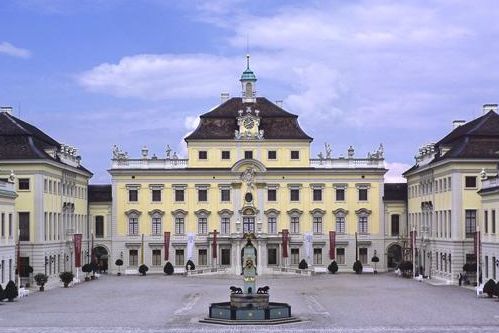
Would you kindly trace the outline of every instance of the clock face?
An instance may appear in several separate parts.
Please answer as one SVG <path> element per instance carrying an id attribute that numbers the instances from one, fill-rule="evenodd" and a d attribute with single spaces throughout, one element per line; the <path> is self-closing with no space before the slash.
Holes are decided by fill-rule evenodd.
<path id="1" fill-rule="evenodd" d="M 243 124 L 246 129 L 252 129 L 254 126 L 254 120 L 250 118 L 248 118 L 244 120 Z"/>

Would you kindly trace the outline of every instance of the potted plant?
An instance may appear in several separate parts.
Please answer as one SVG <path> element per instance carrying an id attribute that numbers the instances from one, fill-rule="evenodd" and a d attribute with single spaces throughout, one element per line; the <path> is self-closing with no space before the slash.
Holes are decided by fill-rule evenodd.
<path id="1" fill-rule="evenodd" d="M 11 279 L 7 284 L 2 297 L 8 299 L 9 302 L 13 302 L 13 301 L 18 295 L 18 289 L 14 282 Z"/>
<path id="2" fill-rule="evenodd" d="M 172 275 L 174 273 L 174 269 L 173 265 L 169 262 L 166 262 L 165 266 L 164 267 L 164 273 L 167 275 Z"/>
<path id="3" fill-rule="evenodd" d="M 494 290 L 496 285 L 495 281 L 493 279 L 489 279 L 485 284 L 483 288 L 483 293 L 486 293 L 490 299 L 491 298 L 492 298 L 494 294 Z"/>
<path id="4" fill-rule="evenodd" d="M 70 282 L 71 283 L 73 281 L 74 275 L 72 272 L 61 272 L 59 276 L 64 285 L 64 288 L 68 288 Z"/>
<path id="5" fill-rule="evenodd" d="M 379 261 L 379 258 L 375 255 L 374 255 L 371 260 L 371 262 L 373 262 L 375 267 L 374 268 L 374 274 L 377 274 L 377 271 L 376 266 Z"/>
<path id="6" fill-rule="evenodd" d="M 139 273 L 143 276 L 145 276 L 148 270 L 148 266 L 144 264 L 143 264 L 139 266 Z"/>
<path id="7" fill-rule="evenodd" d="M 119 270 L 117 274 L 119 276 L 121 275 L 120 268 L 123 264 L 123 260 L 122 259 L 118 259 L 115 261 L 115 265 L 118 266 L 118 270 Z"/>
<path id="8" fill-rule="evenodd" d="M 39 273 L 34 276 L 34 279 L 38 286 L 40 291 L 44 291 L 44 286 L 47 282 L 48 281 L 48 277 L 47 275 L 42 273 Z"/>
<path id="9" fill-rule="evenodd" d="M 361 274 L 363 269 L 362 263 L 358 260 L 356 260 L 353 265 L 353 271 L 357 274 Z"/>
<path id="10" fill-rule="evenodd" d="M 302 259 L 299 264 L 298 267 L 300 269 L 304 270 L 308 268 L 308 266 L 307 262 L 303 259 Z"/>
<path id="11" fill-rule="evenodd" d="M 92 267 L 91 265 L 87 263 L 82 266 L 82 271 L 87 274 L 85 274 L 85 281 L 89 281 L 90 279 L 89 275 L 92 271 Z"/>
<path id="12" fill-rule="evenodd" d="M 327 270 L 332 274 L 336 274 L 336 273 L 338 270 L 338 263 L 337 265 L 336 260 L 333 260 L 329 265 L 328 267 L 327 265 Z"/>
<path id="13" fill-rule="evenodd" d="M 193 270 L 195 269 L 195 266 L 193 262 L 189 259 L 186 264 L 186 271 Z"/>

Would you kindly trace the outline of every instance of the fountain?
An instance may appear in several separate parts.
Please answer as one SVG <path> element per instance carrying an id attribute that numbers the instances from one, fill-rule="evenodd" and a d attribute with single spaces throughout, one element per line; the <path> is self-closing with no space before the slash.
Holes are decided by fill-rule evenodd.
<path id="1" fill-rule="evenodd" d="M 212 303 L 209 308 L 209 316 L 199 321 L 205 323 L 241 325 L 248 324 L 268 325 L 298 322 L 301 320 L 291 315 L 291 306 L 286 303 L 269 302 L 269 287 L 266 286 L 256 289 L 256 250 L 251 241 L 255 236 L 251 233 L 244 236 L 247 242 L 243 249 L 243 264 L 242 273 L 244 282 L 243 288 L 232 286 L 229 288 L 231 292 L 230 297 L 230 302 Z"/>

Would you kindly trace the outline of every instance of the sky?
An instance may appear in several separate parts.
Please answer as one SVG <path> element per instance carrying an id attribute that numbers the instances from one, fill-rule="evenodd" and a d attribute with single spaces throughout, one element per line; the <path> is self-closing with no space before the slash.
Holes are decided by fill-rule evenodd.
<path id="1" fill-rule="evenodd" d="M 132 157 L 139 157 L 141 147 L 145 145 L 159 157 L 164 157 L 167 143 L 181 156 L 185 156 L 186 148 L 183 138 L 196 127 L 199 115 L 219 104 L 222 91 L 238 97 L 241 91 L 239 79 L 245 65 L 247 51 L 251 56 L 251 66 L 258 78 L 257 93 L 273 101 L 282 100 L 285 110 L 298 115 L 301 126 L 313 138 L 312 149 L 314 156 L 323 150 L 325 141 L 331 145 L 334 157 L 347 154 L 348 146 L 353 145 L 357 157 L 364 157 L 383 143 L 388 172 L 385 178 L 388 182 L 404 181 L 400 174 L 412 165 L 418 148 L 427 143 L 438 141 L 452 129 L 451 122 L 457 119 L 471 120 L 481 115 L 482 104 L 499 102 L 499 25 L 497 21 L 499 2 L 494 0 L 322 1 L 213 0 L 209 1 L 111 0 L 0 0 L 0 106 L 13 106 L 15 115 L 43 130 L 58 141 L 78 148 L 84 165 L 94 173 L 91 183 L 108 183 L 113 144 L 117 144 Z"/>

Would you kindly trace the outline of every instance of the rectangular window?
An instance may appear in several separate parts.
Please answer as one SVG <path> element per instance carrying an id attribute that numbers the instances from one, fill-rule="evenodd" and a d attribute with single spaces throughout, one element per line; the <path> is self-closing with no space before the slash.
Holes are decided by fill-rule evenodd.
<path id="1" fill-rule="evenodd" d="M 345 199 L 345 189 L 343 188 L 337 188 L 335 192 L 336 192 L 336 201 L 344 201 Z"/>
<path id="2" fill-rule="evenodd" d="M 299 201 L 299 196 L 300 190 L 298 189 L 290 189 L 290 201 Z"/>
<path id="3" fill-rule="evenodd" d="M 162 265 L 161 250 L 159 249 L 156 249 L 152 250 L 152 265 L 154 266 L 158 266 Z"/>
<path id="4" fill-rule="evenodd" d="M 270 201 L 276 201 L 277 194 L 277 190 L 275 189 L 268 189 L 267 192 L 267 200 Z"/>
<path id="5" fill-rule="evenodd" d="M 314 248 L 313 252 L 313 264 L 316 265 L 322 265 L 322 249 L 320 248 Z"/>
<path id="6" fill-rule="evenodd" d="M 345 217 L 343 216 L 337 216 L 336 219 L 336 232 L 339 234 L 344 234 L 345 232 Z"/>
<path id="7" fill-rule="evenodd" d="M 184 264 L 184 250 L 182 249 L 176 249 L 175 252 L 175 265 L 178 266 L 183 266 Z"/>
<path id="8" fill-rule="evenodd" d="M 322 217 L 320 216 L 315 216 L 317 217 L 313 217 L 313 232 L 317 234 L 321 234 L 322 232 Z"/>
<path id="9" fill-rule="evenodd" d="M 368 189 L 359 189 L 358 192 L 359 201 L 367 201 L 368 199 Z"/>
<path id="10" fill-rule="evenodd" d="M 476 210 L 465 210 L 465 230 L 466 238 L 473 238 L 476 230 Z"/>
<path id="11" fill-rule="evenodd" d="M 254 232 L 255 230 L 255 228 L 254 217 L 243 217 L 243 231 L 244 233 L 249 232 Z"/>
<path id="12" fill-rule="evenodd" d="M 298 265 L 299 263 L 299 249 L 297 248 L 292 248 L 290 249 L 291 255 L 291 265 Z"/>
<path id="13" fill-rule="evenodd" d="M 20 230 L 19 240 L 22 241 L 30 241 L 30 217 L 29 212 L 19 212 L 18 214 L 19 232 Z"/>
<path id="14" fill-rule="evenodd" d="M 496 280 L 496 257 L 492 257 L 492 279 Z"/>
<path id="15" fill-rule="evenodd" d="M 488 233 L 488 212 L 486 209 L 484 212 L 484 230 L 485 228 L 484 232 L 487 233 Z"/>
<path id="16" fill-rule="evenodd" d="M 162 222 L 161 217 L 157 216 L 153 216 L 152 219 L 152 235 L 161 235 L 161 230 Z"/>
<path id="17" fill-rule="evenodd" d="M 494 234 L 496 233 L 496 212 L 497 211 L 493 210 L 491 212 L 491 233 Z"/>
<path id="18" fill-rule="evenodd" d="M 313 189 L 313 201 L 322 201 L 322 189 Z"/>
<path id="19" fill-rule="evenodd" d="M 1 215 L 1 237 L 5 237 L 5 213 L 2 212 Z M 3 265 L 2 266 L 3 268 Z"/>
<path id="20" fill-rule="evenodd" d="M 252 159 L 253 157 L 253 151 L 245 151 L 244 154 L 244 158 L 247 159 Z"/>
<path id="21" fill-rule="evenodd" d="M 152 192 L 152 201 L 155 202 L 161 202 L 161 190 L 157 189 L 153 189 Z"/>
<path id="22" fill-rule="evenodd" d="M 30 188 L 30 179 L 28 178 L 19 178 L 18 181 L 18 189 L 21 190 L 29 190 Z"/>
<path id="23" fill-rule="evenodd" d="M 476 188 L 477 184 L 476 183 L 476 176 L 466 176 L 465 179 L 465 187 L 468 188 Z"/>
<path id="24" fill-rule="evenodd" d="M 391 232 L 392 236 L 399 236 L 399 229 L 400 219 L 400 215 L 396 214 L 391 216 Z"/>
<path id="25" fill-rule="evenodd" d="M 138 250 L 129 250 L 129 266 L 138 266 Z"/>
<path id="26" fill-rule="evenodd" d="M 175 233 L 178 234 L 183 234 L 184 232 L 184 218 L 182 217 L 179 217 L 175 218 Z"/>
<path id="27" fill-rule="evenodd" d="M 175 189 L 175 201 L 178 202 L 184 202 L 185 197 L 184 196 L 184 189 Z"/>
<path id="28" fill-rule="evenodd" d="M 138 190 L 134 189 L 129 189 L 128 193 L 129 195 L 129 202 L 137 202 L 138 200 Z"/>
<path id="29" fill-rule="evenodd" d="M 207 158 L 207 151 L 199 151 L 198 154 L 198 158 L 201 160 L 206 160 Z"/>
<path id="30" fill-rule="evenodd" d="M 336 258 L 337 264 L 345 264 L 345 249 L 343 248 L 337 248 L 336 251 Z"/>
<path id="31" fill-rule="evenodd" d="M 359 233 L 362 233 L 367 234 L 368 232 L 368 217 L 366 216 L 359 216 Z"/>
<path id="32" fill-rule="evenodd" d="M 13 222 L 12 217 L 14 216 L 10 213 L 9 212 L 8 220 L 9 226 L 8 224 L 9 236 L 11 239 L 13 236 Z"/>
<path id="33" fill-rule="evenodd" d="M 270 265 L 277 265 L 277 248 L 268 248 L 267 259 L 267 264 Z"/>
<path id="34" fill-rule="evenodd" d="M 299 233 L 299 217 L 297 216 L 292 216 L 290 220 L 290 232 L 293 233 Z"/>
<path id="35" fill-rule="evenodd" d="M 229 266 L 231 263 L 231 252 L 230 248 L 222 248 L 221 251 L 221 265 L 225 266 Z"/>
<path id="36" fill-rule="evenodd" d="M 201 202 L 206 202 L 207 200 L 207 189 L 198 189 L 198 201 Z"/>
<path id="37" fill-rule="evenodd" d="M 201 266 L 206 266 L 207 264 L 207 249 L 199 249 L 198 252 L 198 265 Z"/>
<path id="38" fill-rule="evenodd" d="M 290 152 L 290 156 L 291 160 L 299 160 L 300 156 L 299 151 L 295 150 L 293 150 Z"/>
<path id="39" fill-rule="evenodd" d="M 230 158 L 230 151 L 223 151 L 222 150 L 221 155 L 222 160 L 229 160 Z"/>
<path id="40" fill-rule="evenodd" d="M 229 202 L 231 200 L 230 197 L 230 191 L 231 193 L 230 189 L 221 189 L 221 201 L 224 202 Z"/>
<path id="41" fill-rule="evenodd" d="M 230 218 L 226 217 L 222 217 L 221 220 L 221 233 L 224 234 L 230 234 Z"/>
<path id="42" fill-rule="evenodd" d="M 368 249 L 366 248 L 359 248 L 359 259 L 362 264 L 365 265 L 367 264 L 368 260 L 367 261 L 368 255 Z"/>
<path id="43" fill-rule="evenodd" d="M 138 235 L 138 218 L 136 217 L 129 217 L 129 231 L 128 229 L 129 235 Z"/>
<path id="44" fill-rule="evenodd" d="M 269 234 L 273 234 L 277 233 L 277 224 L 276 217 L 268 217 L 268 232 Z"/>
<path id="45" fill-rule="evenodd" d="M 104 217 L 102 216 L 96 216 L 95 219 L 95 234 L 96 238 L 103 238 L 104 236 Z"/>
<path id="46" fill-rule="evenodd" d="M 198 218 L 198 233 L 201 234 L 207 234 L 208 227 L 207 224 L 207 218 L 203 217 L 199 217 L 201 218 Z"/>
<path id="47" fill-rule="evenodd" d="M 276 160 L 277 158 L 277 151 L 273 150 L 269 150 L 271 151 L 268 151 L 268 159 L 271 160 Z"/>
<path id="48" fill-rule="evenodd" d="M 485 268 L 485 278 L 489 278 L 489 266 L 488 268 L 489 264 L 488 266 L 489 259 L 488 261 L 488 256 L 485 256 L 485 260 L 484 264 Z"/>

